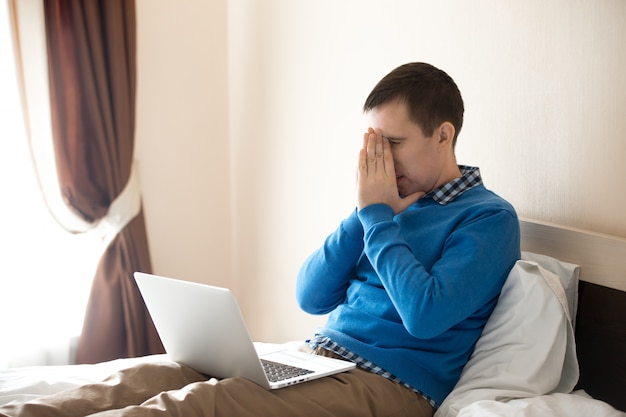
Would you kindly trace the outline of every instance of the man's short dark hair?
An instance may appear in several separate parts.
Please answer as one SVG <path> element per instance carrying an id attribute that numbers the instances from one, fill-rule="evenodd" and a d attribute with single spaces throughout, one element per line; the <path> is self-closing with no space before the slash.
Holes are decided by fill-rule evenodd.
<path id="1" fill-rule="evenodd" d="M 446 121 L 451 123 L 455 127 L 454 146 L 463 123 L 464 106 L 460 91 L 452 78 L 445 72 L 429 64 L 419 62 L 405 64 L 396 68 L 380 80 L 368 96 L 363 107 L 363 112 L 368 112 L 379 106 L 395 100 L 406 102 L 410 120 L 420 126 L 425 136 L 432 136 L 436 128 Z"/>

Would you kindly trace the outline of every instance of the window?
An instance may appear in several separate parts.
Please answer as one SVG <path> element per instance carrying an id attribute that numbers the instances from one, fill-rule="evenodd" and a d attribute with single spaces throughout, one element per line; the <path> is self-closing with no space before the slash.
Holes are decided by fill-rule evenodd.
<path id="1" fill-rule="evenodd" d="M 64 363 L 69 360 L 69 341 L 80 334 L 85 308 L 100 252 L 99 244 L 90 236 L 69 234 L 58 225 L 47 209 L 40 192 L 28 145 L 18 87 L 15 60 L 8 16 L 8 3 L 2 0 L 0 7 L 0 189 L 2 196 L 0 203 L 0 325 L 4 339 L 0 345 L 0 368 L 25 365 Z"/>

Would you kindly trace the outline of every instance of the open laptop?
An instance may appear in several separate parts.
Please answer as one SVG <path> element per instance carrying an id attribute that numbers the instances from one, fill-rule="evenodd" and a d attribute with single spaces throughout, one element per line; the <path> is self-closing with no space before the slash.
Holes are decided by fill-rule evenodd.
<path id="1" fill-rule="evenodd" d="M 355 367 L 353 363 L 293 350 L 281 350 L 259 355 L 250 336 L 234 295 L 227 289 L 143 273 L 137 271 L 134 276 L 167 353 L 172 360 L 186 365 L 202 373 L 219 379 L 231 377 L 244 377 L 267 389 L 276 389 L 349 370 Z"/>

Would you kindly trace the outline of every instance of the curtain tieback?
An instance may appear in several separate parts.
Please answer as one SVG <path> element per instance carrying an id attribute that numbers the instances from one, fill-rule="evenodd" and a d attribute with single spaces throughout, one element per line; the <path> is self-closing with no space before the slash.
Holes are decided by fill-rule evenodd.
<path id="1" fill-rule="evenodd" d="M 110 205 L 107 214 L 97 222 L 97 224 L 88 232 L 95 234 L 102 244 L 103 249 L 106 249 L 113 240 L 141 211 L 141 191 L 135 162 L 132 163 L 130 176 L 127 183 L 122 191 Z"/>

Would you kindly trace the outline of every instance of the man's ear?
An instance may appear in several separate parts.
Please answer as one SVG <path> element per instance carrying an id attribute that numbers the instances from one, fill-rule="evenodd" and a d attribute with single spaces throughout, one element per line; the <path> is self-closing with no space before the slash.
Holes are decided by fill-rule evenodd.
<path id="1" fill-rule="evenodd" d="M 443 145 L 452 145 L 453 140 L 455 133 L 455 129 L 451 122 L 443 122 L 436 131 L 438 135 L 438 142 Z"/>

